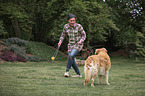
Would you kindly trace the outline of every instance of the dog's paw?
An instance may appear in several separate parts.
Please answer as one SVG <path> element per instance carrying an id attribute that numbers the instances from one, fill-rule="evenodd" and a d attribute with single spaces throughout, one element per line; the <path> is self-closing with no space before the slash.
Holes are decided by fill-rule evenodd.
<path id="1" fill-rule="evenodd" d="M 94 84 L 91 84 L 91 87 L 94 87 Z"/>
<path id="2" fill-rule="evenodd" d="M 107 85 L 110 85 L 108 82 Z"/>
<path id="3" fill-rule="evenodd" d="M 84 83 L 84 86 L 86 86 L 86 83 Z"/>

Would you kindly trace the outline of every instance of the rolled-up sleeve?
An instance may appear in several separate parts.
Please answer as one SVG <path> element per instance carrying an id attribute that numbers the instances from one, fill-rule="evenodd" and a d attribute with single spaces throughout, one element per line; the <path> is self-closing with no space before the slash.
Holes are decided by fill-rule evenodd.
<path id="1" fill-rule="evenodd" d="M 59 40 L 59 42 L 61 42 L 62 43 L 66 35 L 66 29 L 64 25 L 63 31 Z"/>
<path id="2" fill-rule="evenodd" d="M 86 38 L 86 34 L 82 26 L 81 25 L 79 30 L 81 34 L 81 37 L 80 41 L 83 42 L 84 42 L 84 41 Z"/>

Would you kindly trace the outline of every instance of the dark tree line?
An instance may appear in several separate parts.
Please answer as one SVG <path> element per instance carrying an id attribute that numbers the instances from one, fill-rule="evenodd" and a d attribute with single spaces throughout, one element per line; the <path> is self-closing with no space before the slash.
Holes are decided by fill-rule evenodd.
<path id="1" fill-rule="evenodd" d="M 13 37 L 16 37 L 27 40 L 31 40 L 39 42 L 44 42 L 52 46 L 56 46 L 64 25 L 67 21 L 66 17 L 68 13 L 72 13 L 76 15 L 78 23 L 82 24 L 87 34 L 87 38 L 85 42 L 85 46 L 89 48 L 105 47 L 112 52 L 116 48 L 128 48 L 128 46 L 132 44 L 135 45 L 135 50 L 134 48 L 130 49 L 138 56 L 145 57 L 145 8 L 145 4 L 143 0 L 104 0 L 106 1 L 100 0 L 0 0 L 0 37 L 1 39 Z"/>

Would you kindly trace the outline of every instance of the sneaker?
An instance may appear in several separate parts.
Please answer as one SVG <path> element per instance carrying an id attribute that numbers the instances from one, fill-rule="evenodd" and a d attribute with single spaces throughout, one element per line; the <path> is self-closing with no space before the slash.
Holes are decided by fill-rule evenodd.
<path id="1" fill-rule="evenodd" d="M 82 77 L 82 75 L 73 75 L 75 76 L 70 76 L 73 77 Z"/>
<path id="2" fill-rule="evenodd" d="M 69 77 L 69 72 L 65 72 L 64 76 L 67 77 Z"/>

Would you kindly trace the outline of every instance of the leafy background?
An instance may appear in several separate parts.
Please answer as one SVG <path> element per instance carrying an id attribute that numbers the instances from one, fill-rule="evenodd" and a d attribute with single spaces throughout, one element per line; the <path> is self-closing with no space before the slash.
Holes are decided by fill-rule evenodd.
<path id="1" fill-rule="evenodd" d="M 86 32 L 87 38 L 85 41 L 85 48 L 91 49 L 95 49 L 101 47 L 105 47 L 109 52 L 113 52 L 122 49 L 126 51 L 129 55 L 133 53 L 133 58 L 144 58 L 145 56 L 145 15 L 144 17 L 145 11 L 145 4 L 144 0 L 124 0 L 126 1 L 118 0 L 104 0 L 106 1 L 100 0 L 49 0 L 51 1 L 45 0 L 20 0 L 22 1 L 16 0 L 1 0 L 0 3 L 0 39 L 5 39 L 15 37 L 25 40 L 38 42 L 42 42 L 52 47 L 56 47 L 64 25 L 67 23 L 67 14 L 72 13 L 76 15 L 77 19 L 77 23 L 81 24 Z M 66 43 L 69 41 L 66 39 L 63 46 L 60 50 L 64 52 L 67 51 Z M 133 45 L 135 47 L 129 47 Z"/>

